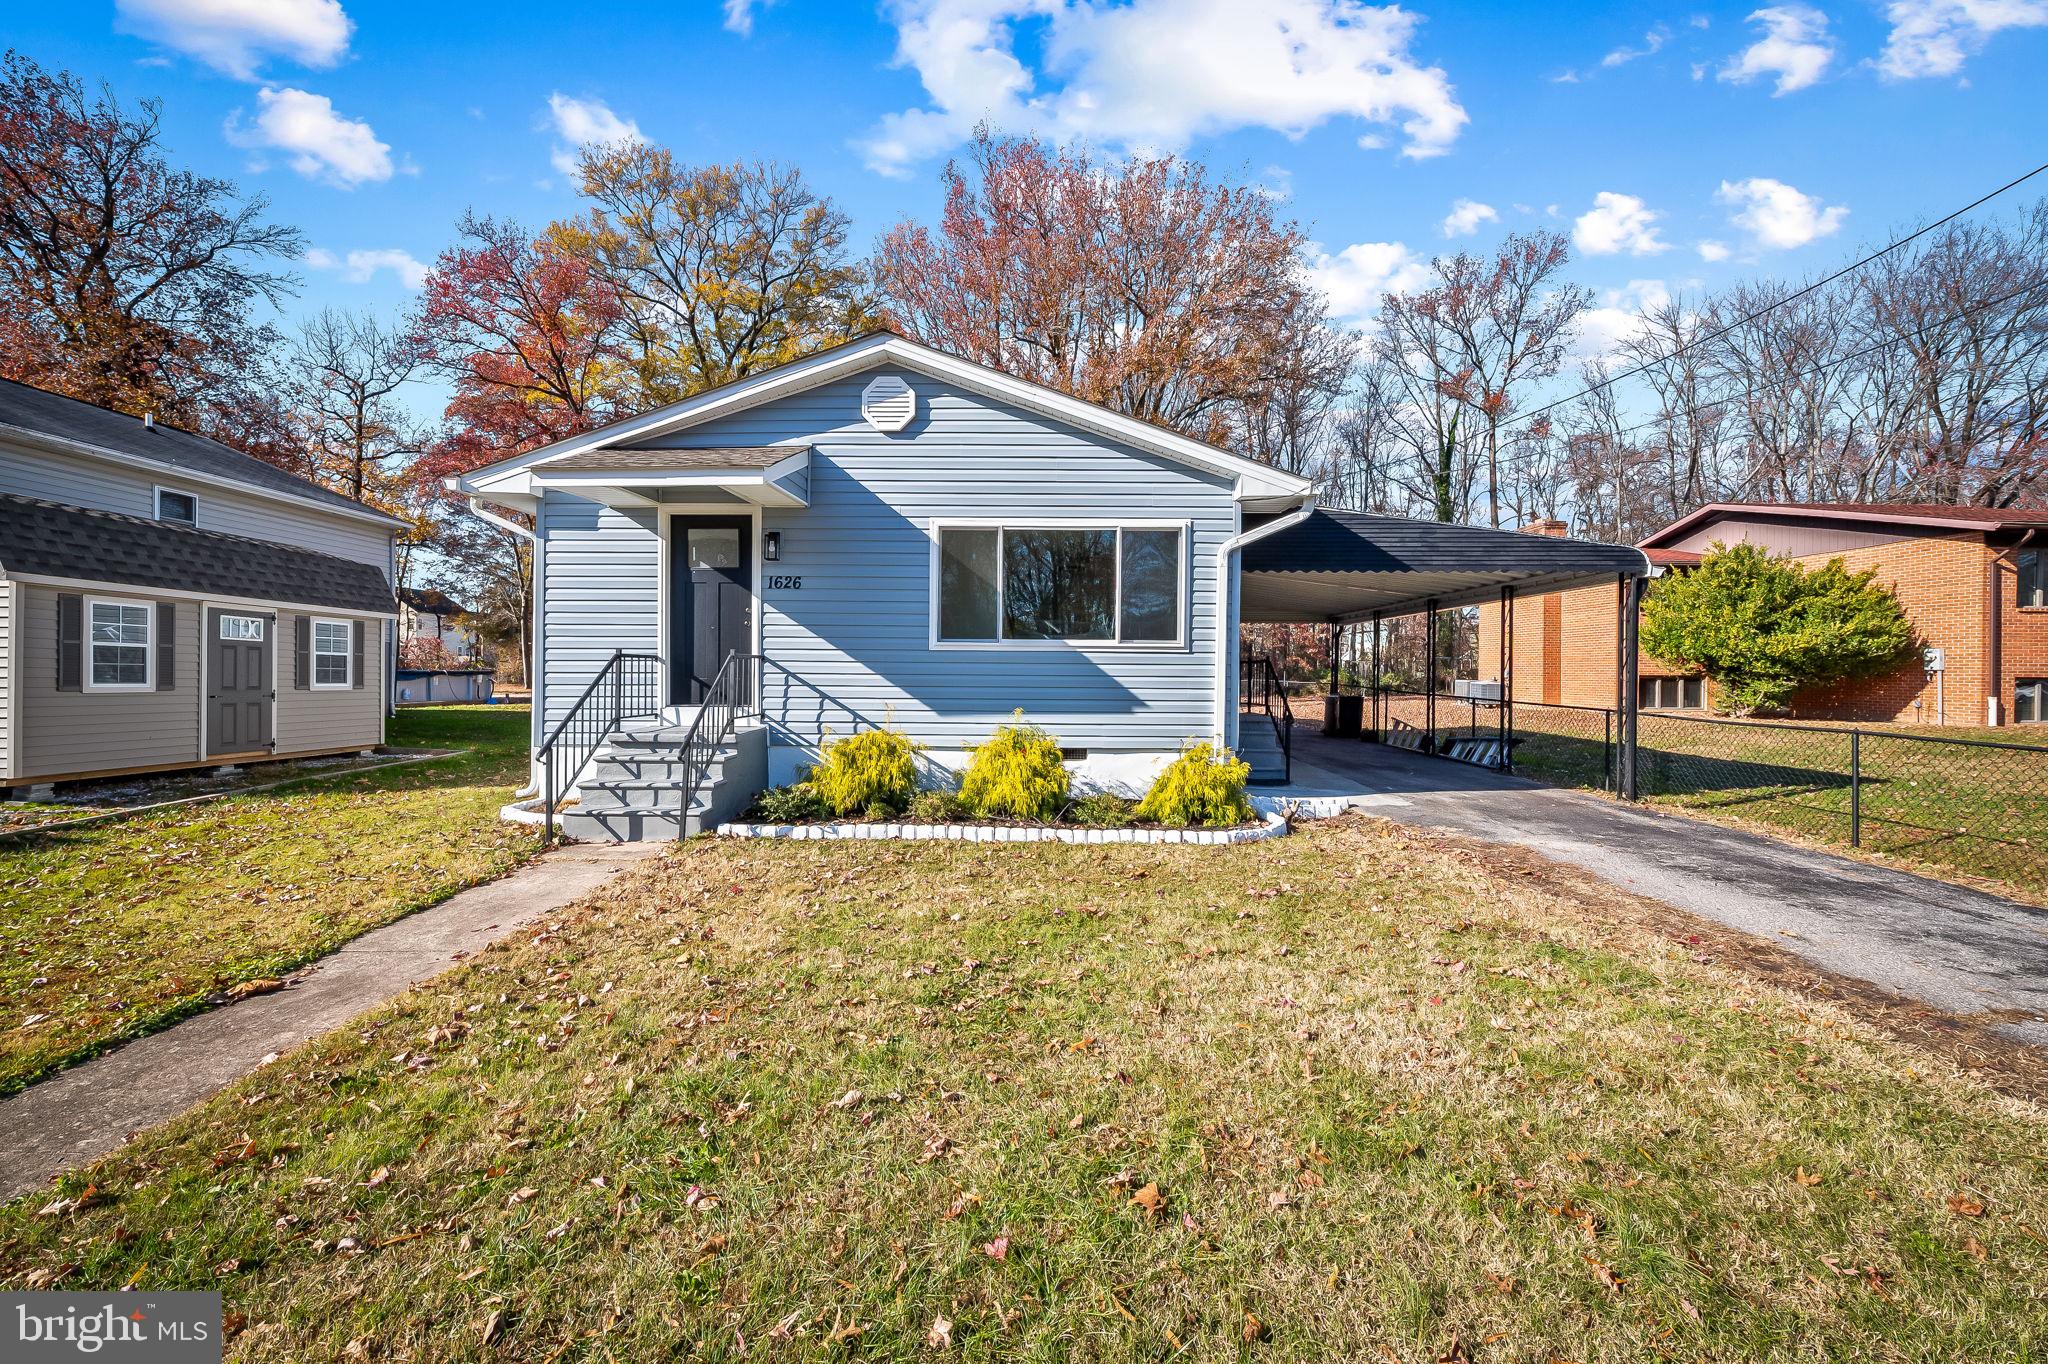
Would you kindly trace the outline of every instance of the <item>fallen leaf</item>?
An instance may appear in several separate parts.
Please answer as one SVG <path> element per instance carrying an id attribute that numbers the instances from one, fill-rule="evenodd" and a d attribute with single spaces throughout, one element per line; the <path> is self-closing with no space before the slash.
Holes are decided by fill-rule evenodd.
<path id="1" fill-rule="evenodd" d="M 1988 1258 L 1988 1254 L 1985 1248 L 1973 1237 L 1967 1237 L 1965 1243 L 1965 1250 L 1981 1263 L 1986 1262 Z"/>
<path id="2" fill-rule="evenodd" d="M 1824 1176 L 1818 1173 L 1809 1174 L 1802 1166 L 1795 1170 L 1795 1182 L 1804 1187 L 1814 1187 L 1823 1183 Z"/>
<path id="3" fill-rule="evenodd" d="M 284 989 L 284 983 L 281 979 L 267 978 L 259 978 L 238 983 L 227 991 L 228 998 L 234 1001 L 275 992 Z"/>
<path id="4" fill-rule="evenodd" d="M 984 1253 L 989 1259 L 1002 1261 L 1007 1259 L 1010 1243 L 1006 1232 L 986 1243 L 982 1247 Z"/>
<path id="5" fill-rule="evenodd" d="M 861 1103 L 865 1097 L 862 1091 L 858 1089 L 850 1089 L 838 1099 L 830 1102 L 829 1107 L 842 1110 L 849 1109 Z"/>
<path id="6" fill-rule="evenodd" d="M 1964 1217 L 1975 1218 L 1983 1214 L 1985 1206 L 1981 1201 L 1965 1195 L 1954 1195 L 1947 1200 L 1947 1205 L 1950 1211 Z"/>
<path id="7" fill-rule="evenodd" d="M 499 1332 L 503 1321 L 503 1310 L 499 1309 L 492 1312 L 481 1327 L 481 1343 L 488 1345 L 495 1339 Z"/>
<path id="8" fill-rule="evenodd" d="M 1623 1280 L 1613 1272 L 1609 1266 L 1590 1256 L 1581 1256 L 1592 1269 L 1599 1282 L 1611 1292 L 1619 1293 L 1622 1288 Z"/>
<path id="9" fill-rule="evenodd" d="M 1245 1309 L 1242 1333 L 1245 1344 L 1254 1344 L 1266 1338 L 1268 1331 L 1266 1324 L 1250 1311 Z"/>
<path id="10" fill-rule="evenodd" d="M 363 1187 L 368 1188 L 378 1188 L 389 1180 L 390 1174 L 388 1167 L 381 1166 L 372 1172 Z"/>
<path id="11" fill-rule="evenodd" d="M 1155 1215 L 1163 1208 L 1164 1198 L 1156 1182 L 1147 1182 L 1131 1196 L 1130 1202 L 1141 1207 L 1149 1215 Z"/>
<path id="12" fill-rule="evenodd" d="M 953 1325 L 952 1321 L 940 1315 L 931 1322 L 926 1335 L 926 1342 L 929 1347 L 936 1350 L 945 1350 L 951 1348 Z"/>

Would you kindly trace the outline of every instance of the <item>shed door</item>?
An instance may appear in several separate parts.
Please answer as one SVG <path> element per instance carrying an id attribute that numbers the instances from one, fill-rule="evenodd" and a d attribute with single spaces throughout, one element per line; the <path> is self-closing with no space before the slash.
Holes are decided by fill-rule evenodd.
<path id="1" fill-rule="evenodd" d="M 275 615 L 214 609 L 207 614 L 208 690 L 206 756 L 259 752 L 270 749 L 274 743 L 273 655 Z"/>
<path id="2" fill-rule="evenodd" d="M 751 521 L 746 518 L 676 517 L 671 521 L 670 572 L 670 700 L 676 704 L 697 704 L 703 699 L 727 654 L 752 650 Z"/>

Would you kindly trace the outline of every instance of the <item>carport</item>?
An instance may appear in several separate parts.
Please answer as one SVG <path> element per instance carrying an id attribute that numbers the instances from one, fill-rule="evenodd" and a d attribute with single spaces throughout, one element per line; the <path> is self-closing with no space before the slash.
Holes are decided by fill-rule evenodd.
<path id="1" fill-rule="evenodd" d="M 1241 551 L 1239 616 L 1242 623 L 1316 624 L 1330 627 L 1332 678 L 1336 677 L 1338 626 L 1372 622 L 1370 739 L 1387 741 L 1381 689 L 1380 626 L 1403 617 L 1425 617 L 1426 696 L 1423 731 L 1403 733 L 1422 752 L 1437 752 L 1438 624 L 1442 612 L 1497 602 L 1501 618 L 1496 742 L 1472 745 L 1462 756 L 1489 766 L 1509 766 L 1514 704 L 1514 611 L 1518 600 L 1610 583 L 1616 587 L 1618 756 L 1617 789 L 1626 797 L 1634 796 L 1637 727 L 1636 628 L 1641 592 L 1652 570 L 1643 552 L 1633 547 L 1564 537 L 1441 523 L 1319 507 L 1304 515 L 1280 519 L 1263 535 L 1255 527 Z M 1270 661 L 1242 669 L 1245 702 L 1261 693 L 1270 713 L 1274 674 Z"/>

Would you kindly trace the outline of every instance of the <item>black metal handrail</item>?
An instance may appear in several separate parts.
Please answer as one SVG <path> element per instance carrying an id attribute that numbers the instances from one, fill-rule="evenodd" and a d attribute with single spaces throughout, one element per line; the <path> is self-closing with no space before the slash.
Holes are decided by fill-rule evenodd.
<path id="1" fill-rule="evenodd" d="M 735 731 L 740 720 L 760 714 L 760 682 L 762 659 L 759 655 L 728 652 L 702 700 L 679 749 L 684 779 L 679 784 L 678 831 L 686 830 L 689 812 L 723 746 Z"/>
<path id="2" fill-rule="evenodd" d="M 626 719 L 660 714 L 660 656 L 616 650 L 535 753 L 543 769 L 544 842 L 554 841 L 556 808 L 569 789 L 573 788 L 596 749 Z"/>
<path id="3" fill-rule="evenodd" d="M 1274 727 L 1276 739 L 1282 749 L 1285 780 L 1291 782 L 1291 759 L 1293 718 L 1291 706 L 1271 654 L 1241 656 L 1240 664 L 1240 694 L 1244 709 L 1264 713 Z M 1257 704 L 1252 703 L 1255 693 L 1258 699 Z"/>

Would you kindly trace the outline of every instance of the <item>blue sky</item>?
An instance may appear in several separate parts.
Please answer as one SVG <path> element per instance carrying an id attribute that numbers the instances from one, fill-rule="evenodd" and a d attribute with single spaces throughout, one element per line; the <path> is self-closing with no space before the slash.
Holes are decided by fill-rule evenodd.
<path id="1" fill-rule="evenodd" d="M 260 193 L 316 247 L 296 310 L 330 304 L 396 311 L 465 208 L 542 223 L 577 207 L 556 162 L 578 137 L 627 133 L 666 143 L 688 160 L 767 157 L 795 163 L 853 216 L 858 247 L 902 217 L 934 214 L 944 158 L 977 119 L 1098 145 L 1189 151 L 1222 172 L 1270 187 L 1320 245 L 1311 265 L 1343 313 L 1361 314 L 1384 285 L 1406 283 L 1433 251 L 1486 245 L 1511 228 L 1547 223 L 1576 237 L 1575 273 L 1613 307 L 1662 291 L 1820 270 L 2047 160 L 2048 0 L 1907 0 L 1685 7 L 1629 4 L 1377 7 L 1346 0 L 899 0 L 879 5 L 614 0 L 597 9 L 509 0 L 481 6 L 375 0 L 90 0 L 36 7 L 14 0 L 3 40 L 46 64 L 110 83 L 123 98 L 160 97 L 174 156 Z"/>

